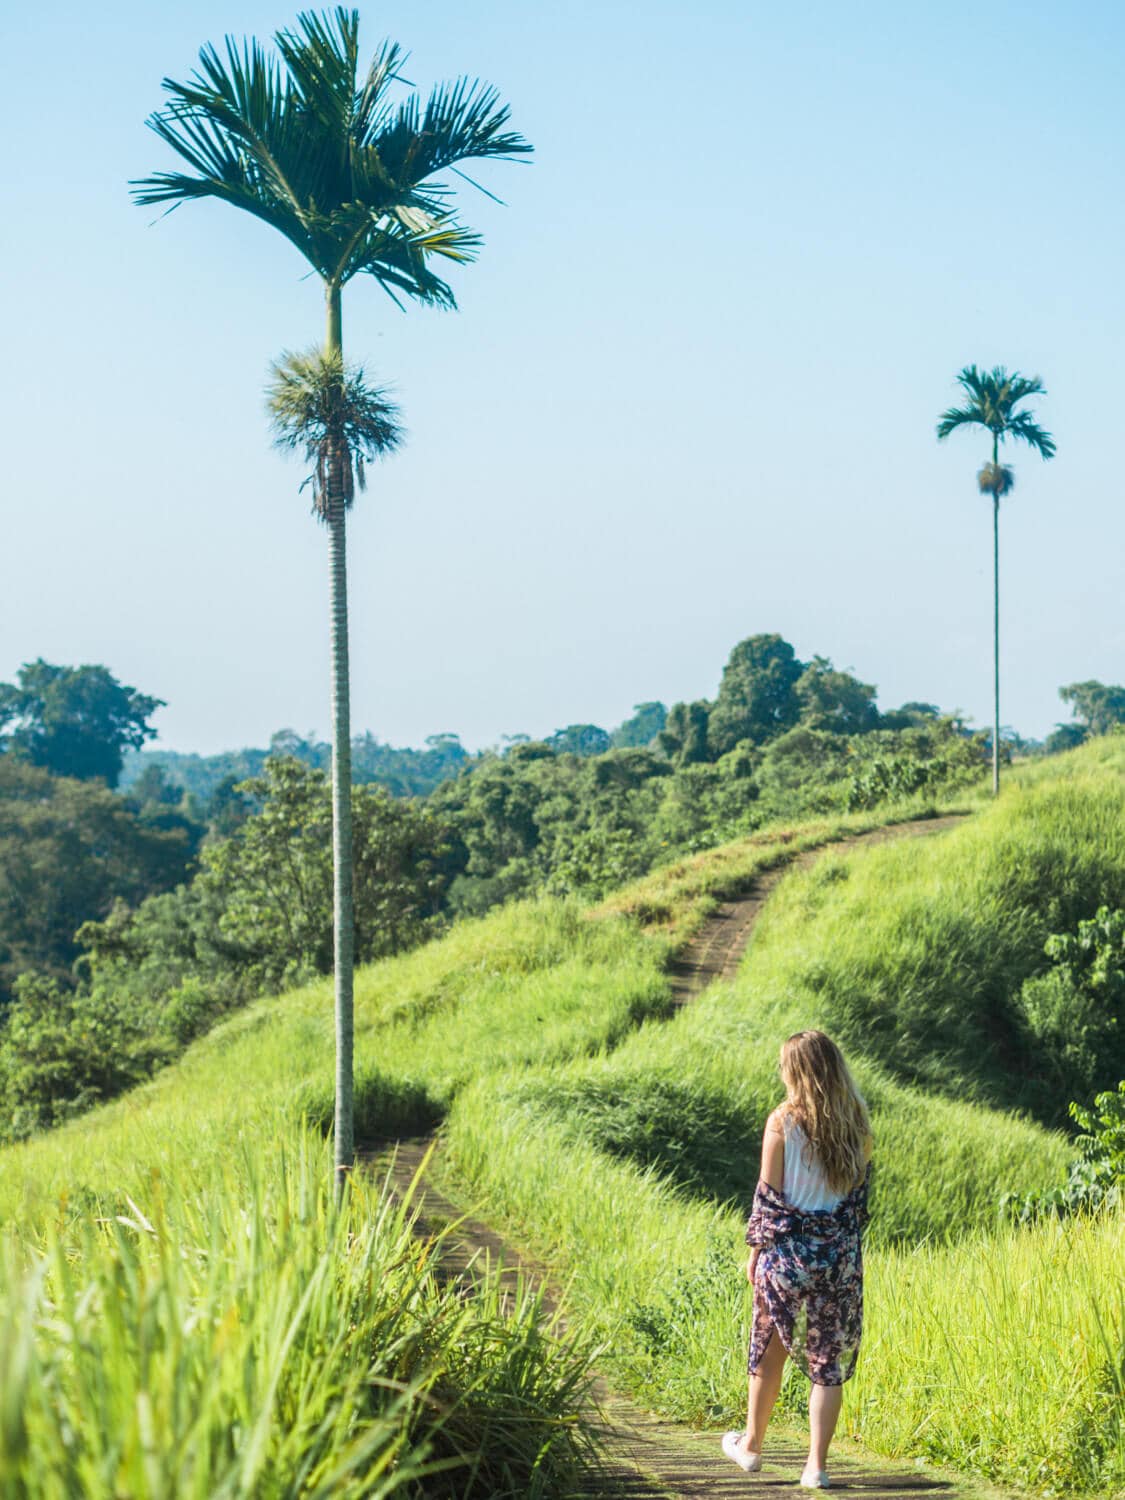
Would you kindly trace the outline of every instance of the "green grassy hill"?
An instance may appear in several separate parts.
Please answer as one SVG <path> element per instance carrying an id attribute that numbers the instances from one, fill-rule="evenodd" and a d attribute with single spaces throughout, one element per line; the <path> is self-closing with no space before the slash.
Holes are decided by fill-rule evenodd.
<path id="1" fill-rule="evenodd" d="M 885 1451 L 939 1456 L 1004 1477 L 1089 1488 L 1125 1481 L 1125 1456 L 1106 1447 L 1102 1419 L 1120 1400 L 1121 1308 L 1110 1292 L 1122 1221 L 1027 1231 L 998 1229 L 998 1194 L 1057 1183 L 1068 1153 L 1062 1138 L 1009 1106 L 1030 1103 L 1047 1119 L 1051 1103 L 1013 1083 L 1015 1044 L 1003 1004 L 1040 959 L 1043 935 L 1106 900 L 1122 902 L 1125 744 L 1106 740 L 1013 777 L 1001 803 L 933 840 L 832 855 L 783 885 L 771 902 L 739 976 L 670 1021 L 665 961 L 715 897 L 791 852 L 875 820 L 854 818 L 767 833 L 661 871 L 591 915 L 562 900 L 519 904 L 457 927 L 438 944 L 364 970 L 356 984 L 360 1127 L 370 1135 L 444 1125 L 446 1175 L 572 1277 L 572 1325 L 590 1339 L 612 1336 L 618 1379 L 683 1416 L 733 1411 L 741 1399 L 745 1305 L 736 1252 L 763 1118 L 777 1100 L 776 1045 L 795 1026 L 819 1023 L 843 1037 L 872 1104 L 879 1147 L 879 1198 L 872 1234 L 871 1337 L 849 1412 L 854 1429 Z M 257 1447 L 285 1475 L 300 1379 L 272 1376 L 304 1341 L 312 1308 L 279 1296 L 297 1333 L 273 1337 L 219 1276 L 184 1282 L 169 1267 L 208 1264 L 238 1231 L 289 1247 L 284 1258 L 263 1252 L 239 1271 L 266 1309 L 292 1257 L 323 1251 L 325 1156 L 304 1137 L 302 1120 L 328 1120 L 332 1046 L 330 985 L 320 984 L 254 1005 L 212 1033 L 152 1083 L 60 1130 L 0 1153 L 0 1211 L 9 1245 L 0 1280 L 0 1321 L 17 1330 L 28 1257 L 49 1249 L 42 1287 L 55 1315 L 0 1349 L 37 1349 L 18 1414 L 0 1411 L 0 1479 L 29 1469 L 57 1439 L 43 1391 L 65 1388 L 108 1430 L 119 1420 L 143 1467 L 146 1423 L 197 1451 L 174 1370 L 192 1369 L 200 1392 L 216 1345 L 236 1367 L 262 1348 Z M 173 1278 L 193 1315 L 152 1321 L 151 1369 L 125 1326 L 106 1365 L 117 1375 L 82 1394 L 65 1351 L 78 1328 L 96 1350 L 99 1325 L 82 1322 L 108 1285 L 128 1284 L 138 1318 Z M 362 1439 L 369 1464 L 430 1434 L 417 1404 L 367 1414 L 366 1439 L 325 1419 L 324 1474 Z M 526 1308 L 508 1330 L 513 1347 L 541 1349 L 533 1370 L 545 1432 L 576 1379 L 566 1356 L 536 1337 Z M 201 1466 L 200 1495 L 221 1471 L 248 1473 L 249 1431 L 233 1393 L 210 1412 L 214 1475 Z M 467 1392 L 474 1384 L 449 1344 L 433 1343 L 433 1369 L 404 1363 L 409 1380 Z M 1002 1434 L 1012 1370 L 1032 1371 L 1011 1431 Z M 320 1337 L 339 1350 L 340 1315 L 328 1298 L 317 1303 Z M 1008 1342 L 993 1358 L 982 1345 L 982 1318 Z M 307 1164 L 276 1192 L 282 1160 Z M 379 1214 L 377 1193 L 364 1201 L 356 1223 Z M 0 1389 L 16 1389 L 12 1353 Z M 1069 1263 L 1064 1296 L 1049 1283 Z M 563 1445 L 556 1474 L 575 1459 Z M 321 1391 L 322 1416 L 339 1396 Z"/>

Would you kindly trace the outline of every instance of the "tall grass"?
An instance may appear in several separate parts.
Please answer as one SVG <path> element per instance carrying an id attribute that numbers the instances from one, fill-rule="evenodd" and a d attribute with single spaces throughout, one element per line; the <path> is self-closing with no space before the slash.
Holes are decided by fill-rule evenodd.
<path id="1" fill-rule="evenodd" d="M 973 1237 L 955 1248 L 889 1252 L 871 1258 L 867 1303 L 869 1336 L 849 1404 L 849 1425 L 889 1454 L 919 1454 L 991 1477 L 1044 1489 L 1075 1488 L 1109 1491 L 1125 1489 L 1125 1211 L 1095 1219 L 1082 1217 Z"/>
<path id="2" fill-rule="evenodd" d="M 43 1497 L 368 1495 L 546 1496 L 572 1490 L 590 1449 L 579 1416 L 591 1349 L 580 1336 L 558 1341 L 529 1291 L 503 1307 L 493 1278 L 470 1306 L 444 1288 L 402 1219 L 357 1177 L 350 1219 L 335 1227 L 328 1218 L 329 1156 L 299 1145 L 302 1116 L 320 1112 L 332 1061 L 331 990 L 320 984 L 256 1006 L 221 1026 L 150 1083 L 57 1131 L 0 1152 L 0 1210 L 7 1235 L 0 1284 L 0 1495 Z M 624 922 L 590 923 L 562 902 L 525 905 L 464 926 L 453 940 L 366 971 L 358 980 L 360 1055 L 370 1111 L 393 1104 L 407 1123 L 444 1105 L 462 1078 L 525 1059 L 543 1062 L 603 1047 L 642 1015 L 668 1004 L 658 953 Z"/>
<path id="3" fill-rule="evenodd" d="M 137 1500 L 263 1500 L 267 1497 L 512 1496 L 557 1494 L 576 1482 L 591 1453 L 577 1416 L 587 1392 L 589 1349 L 581 1339 L 558 1340 L 530 1290 L 500 1292 L 498 1278 L 484 1274 L 477 1297 L 466 1301 L 437 1275 L 434 1246 L 419 1249 L 406 1213 L 374 1185 L 357 1182 L 344 1216 L 333 1214 L 324 1144 L 291 1131 L 287 1139 L 240 1151 L 204 1185 L 152 1176 L 139 1203 L 126 1194 L 107 1216 L 60 1214 L 32 1258 L 10 1238 L 0 1259 L 0 1493 L 12 1500 L 131 1497 Z"/>
<path id="4" fill-rule="evenodd" d="M 954 1244 L 872 1248 L 868 1251 L 865 1343 L 856 1380 L 847 1389 L 842 1429 L 887 1456 L 923 1456 L 996 1479 L 1058 1490 L 1113 1492 L 1125 1486 L 1125 1211 L 1099 1220 L 1052 1221 L 1029 1228 L 978 1229 Z M 566 1274 L 574 1324 L 606 1344 L 610 1377 L 655 1409 L 696 1424 L 738 1423 L 745 1410 L 745 1355 L 750 1309 L 744 1273 L 743 1213 L 695 1198 L 633 1162 L 608 1156 L 560 1121 L 548 1121 L 527 1097 L 498 1098 L 495 1085 L 483 1080 L 460 1095 L 450 1120 L 447 1170 L 470 1189 L 492 1219 L 511 1226 Z M 790 1409 L 801 1407 L 807 1387 L 796 1377 L 787 1388 Z"/>

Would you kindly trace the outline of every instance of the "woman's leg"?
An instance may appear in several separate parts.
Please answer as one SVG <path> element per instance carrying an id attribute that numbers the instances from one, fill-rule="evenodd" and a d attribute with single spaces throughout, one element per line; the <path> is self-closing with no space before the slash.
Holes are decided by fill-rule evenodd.
<path id="1" fill-rule="evenodd" d="M 767 1427 L 779 1393 L 787 1354 L 783 1343 L 775 1329 L 759 1362 L 758 1371 L 749 1377 L 748 1408 L 746 1434 L 741 1445 L 746 1452 L 761 1453 Z"/>
<path id="2" fill-rule="evenodd" d="M 809 1402 L 810 1449 L 805 1475 L 811 1475 L 826 1470 L 828 1449 L 836 1427 L 842 1404 L 842 1385 L 829 1386 L 813 1384 L 810 1389 Z"/>

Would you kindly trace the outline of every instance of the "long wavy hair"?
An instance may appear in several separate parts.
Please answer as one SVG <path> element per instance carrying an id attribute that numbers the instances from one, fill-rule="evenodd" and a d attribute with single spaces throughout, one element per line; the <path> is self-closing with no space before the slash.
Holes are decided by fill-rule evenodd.
<path id="1" fill-rule="evenodd" d="M 852 1078 L 839 1048 L 824 1032 L 809 1029 L 791 1035 L 781 1048 L 780 1072 L 787 1091 L 787 1112 L 801 1127 L 813 1155 L 822 1168 L 832 1191 L 847 1193 L 864 1175 L 867 1143 L 871 1134 L 867 1107 Z"/>

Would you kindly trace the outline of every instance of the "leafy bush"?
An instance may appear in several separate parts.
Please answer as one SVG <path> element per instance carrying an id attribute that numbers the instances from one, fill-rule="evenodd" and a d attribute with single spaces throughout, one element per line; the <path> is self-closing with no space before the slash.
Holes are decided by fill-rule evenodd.
<path id="1" fill-rule="evenodd" d="M 107 995 L 65 991 L 52 979 L 24 974 L 17 981 L 0 1039 L 0 1139 L 20 1139 L 76 1115 L 146 1078 L 175 1053 L 176 1047 L 152 1025 L 153 1015 L 127 994 Z"/>
<path id="2" fill-rule="evenodd" d="M 134 904 L 183 880 L 192 867 L 202 829 L 166 809 L 157 817 L 141 813 L 100 783 L 60 777 L 21 762 L 9 754 L 0 754 L 0 1007 L 10 997 L 17 974 L 37 970 L 66 983 L 80 950 L 74 935 L 82 922 L 106 918 L 116 897 Z"/>
<path id="3" fill-rule="evenodd" d="M 894 735 L 882 730 L 853 743 L 855 758 L 846 791 L 846 805 L 850 811 L 867 810 L 887 801 L 908 797 L 921 792 L 947 791 L 970 785 L 981 777 L 985 762 L 984 735 L 965 736 L 951 719 L 940 719 L 925 728 L 906 729 Z"/>
<path id="4" fill-rule="evenodd" d="M 1090 1109 L 1071 1101 L 1068 1112 L 1083 1132 L 1075 1138 L 1080 1155 L 1070 1164 L 1065 1184 L 1061 1187 L 1020 1196 L 1006 1193 L 1001 1200 L 1001 1211 L 1023 1223 L 1051 1214 L 1064 1217 L 1073 1213 L 1112 1210 L 1125 1205 L 1125 1080 L 1116 1089 L 1098 1093 Z"/>
<path id="5" fill-rule="evenodd" d="M 1047 939 L 1043 949 L 1054 965 L 1048 972 L 1028 978 L 1020 989 L 1018 1006 L 1047 1080 L 1062 1098 L 1087 1095 L 1103 1081 L 1125 1070 L 1125 910 L 1102 905 L 1092 919 L 1079 921 L 1075 934 L 1054 934 Z"/>

